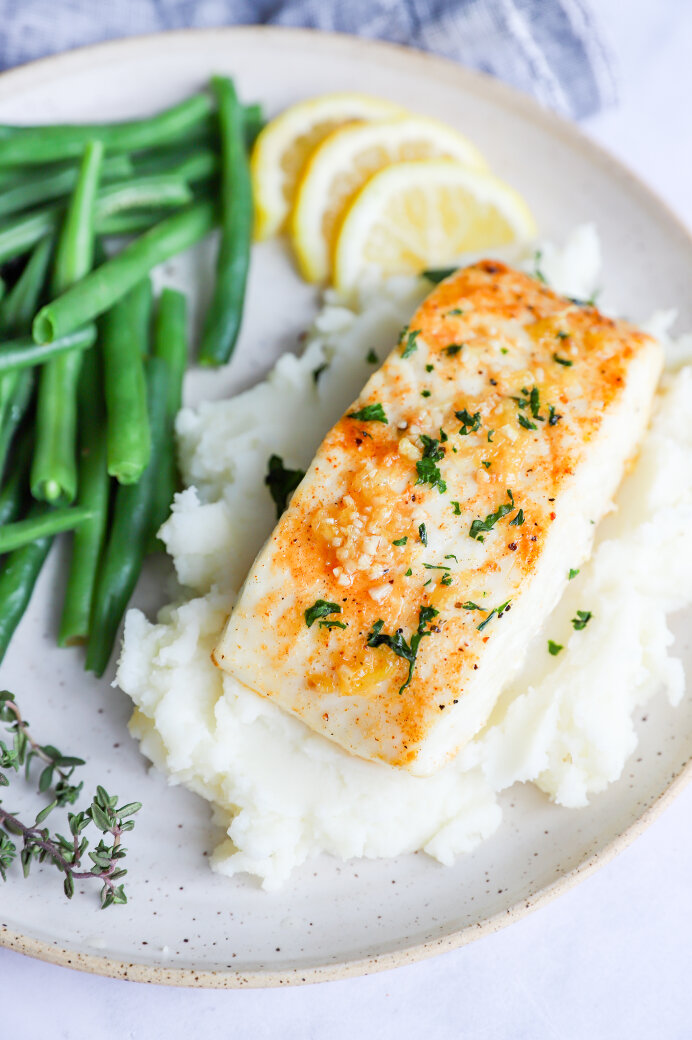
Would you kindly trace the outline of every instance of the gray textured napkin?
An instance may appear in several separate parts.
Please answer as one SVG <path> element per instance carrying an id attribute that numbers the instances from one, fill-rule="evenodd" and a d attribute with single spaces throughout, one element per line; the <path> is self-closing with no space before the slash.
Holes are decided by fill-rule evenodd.
<path id="1" fill-rule="evenodd" d="M 7 68 L 47 54 L 116 37 L 188 27 L 204 27 L 253 23 L 313 27 L 381 38 L 426 49 L 490 73 L 527 92 L 558 111 L 577 118 L 592 114 L 614 99 L 613 75 L 606 52 L 588 6 L 581 0 L 0 0 L 0 68 Z"/>

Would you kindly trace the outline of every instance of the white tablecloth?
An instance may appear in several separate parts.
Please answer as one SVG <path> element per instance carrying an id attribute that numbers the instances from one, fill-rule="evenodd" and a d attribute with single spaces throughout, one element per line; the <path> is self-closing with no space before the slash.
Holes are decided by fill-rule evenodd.
<path id="1" fill-rule="evenodd" d="M 665 1040 L 692 1037 L 692 991 L 690 947 L 692 928 L 692 785 L 636 843 L 608 866 L 551 905 L 499 933 L 453 953 L 382 975 L 291 990 L 207 992 L 138 985 L 78 974 L 0 950 L 0 1037 L 47 1035 L 43 1019 L 53 1036 L 73 1040 L 146 1040 L 219 1037 L 225 1040 L 345 1040 L 379 1038 L 450 1040 L 601 1040 Z M 692 228 L 692 139 L 689 100 L 692 95 L 692 2 L 683 0 L 599 0 L 599 17 L 620 68 L 620 108 L 592 119 L 584 128 L 646 179 Z"/>

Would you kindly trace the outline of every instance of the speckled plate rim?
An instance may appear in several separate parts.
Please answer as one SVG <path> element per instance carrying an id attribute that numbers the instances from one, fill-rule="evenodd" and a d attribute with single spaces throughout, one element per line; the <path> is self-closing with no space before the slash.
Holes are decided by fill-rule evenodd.
<path id="1" fill-rule="evenodd" d="M 239 26 L 208 29 L 189 29 L 110 41 L 45 58 L 0 74 L 0 100 L 14 92 L 58 77 L 65 72 L 75 72 L 101 61 L 117 61 L 122 54 L 185 47 L 193 39 L 196 47 L 205 37 L 270 38 L 291 44 L 326 46 L 343 54 L 371 55 L 376 62 L 394 67 L 409 66 L 424 70 L 426 75 L 516 110 L 552 135 L 568 141 L 614 179 L 626 184 L 644 207 L 666 226 L 671 236 L 680 237 L 692 255 L 692 234 L 665 202 L 630 170 L 568 121 L 543 108 L 531 98 L 486 75 L 461 67 L 454 62 L 403 46 L 341 34 L 319 32 L 315 30 L 257 26 Z M 217 971 L 162 967 L 83 953 L 0 926 L 0 945 L 43 961 L 109 977 L 166 985 L 205 988 L 263 988 L 323 982 L 360 976 L 401 966 L 461 947 L 481 937 L 493 933 L 553 900 L 612 860 L 646 830 L 692 779 L 692 757 L 682 766 L 652 804 L 618 836 L 554 882 L 499 913 L 435 940 L 387 951 L 380 955 L 283 971 Z"/>

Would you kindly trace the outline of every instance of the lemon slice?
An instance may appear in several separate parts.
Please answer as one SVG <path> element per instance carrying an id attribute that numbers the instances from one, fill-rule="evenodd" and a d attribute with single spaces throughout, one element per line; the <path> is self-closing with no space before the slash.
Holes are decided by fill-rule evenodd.
<path id="1" fill-rule="evenodd" d="M 342 222 L 335 247 L 334 282 L 342 290 L 352 289 L 366 269 L 375 269 L 384 274 L 416 273 L 426 268 L 454 263 L 463 252 L 484 250 L 535 236 L 537 227 L 522 196 L 490 173 L 469 169 L 454 160 L 435 159 L 396 163 L 375 174 L 355 197 Z"/>
<path id="2" fill-rule="evenodd" d="M 405 110 L 391 102 L 361 94 L 343 92 L 324 95 L 298 103 L 288 108 L 265 126 L 256 140 L 251 159 L 251 168 L 256 218 L 255 233 L 257 238 L 263 239 L 281 230 L 288 215 L 297 183 L 309 154 L 327 135 L 340 125 L 356 120 L 384 119 L 403 114 Z"/>
<path id="3" fill-rule="evenodd" d="M 314 149 L 305 166 L 297 188 L 290 224 L 293 244 L 301 272 L 308 282 L 326 281 L 330 273 L 332 252 L 340 220 L 355 195 L 373 174 L 396 161 L 446 157 L 453 158 L 472 169 L 486 170 L 486 162 L 473 144 L 455 130 L 433 119 L 421 117 L 403 117 L 374 123 L 351 124 L 332 132 Z"/>

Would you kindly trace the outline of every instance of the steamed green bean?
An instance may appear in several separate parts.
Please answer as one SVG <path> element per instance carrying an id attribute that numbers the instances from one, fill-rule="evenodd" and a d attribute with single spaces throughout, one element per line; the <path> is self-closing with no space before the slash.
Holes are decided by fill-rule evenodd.
<path id="1" fill-rule="evenodd" d="M 215 209 L 213 203 L 203 201 L 169 217 L 131 242 L 117 255 L 109 259 L 52 302 L 40 310 L 33 323 L 33 338 L 40 343 L 49 342 L 78 328 L 102 314 L 139 282 L 156 266 L 199 241 L 215 226 Z"/>
<path id="2" fill-rule="evenodd" d="M 218 255 L 214 291 L 206 316 L 199 359 L 201 365 L 221 365 L 229 360 L 240 332 L 249 262 L 253 220 L 252 188 L 243 128 L 243 114 L 232 81 L 226 78 L 213 77 L 212 84 L 218 103 L 221 139 L 221 238 Z"/>

